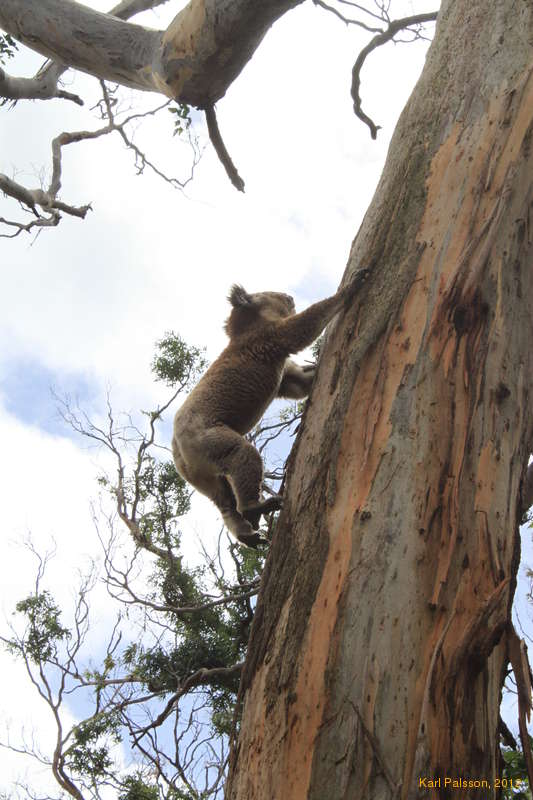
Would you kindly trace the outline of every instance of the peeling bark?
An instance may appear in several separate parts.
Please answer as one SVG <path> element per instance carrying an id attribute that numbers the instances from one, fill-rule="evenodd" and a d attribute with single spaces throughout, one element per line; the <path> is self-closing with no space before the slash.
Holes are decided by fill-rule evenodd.
<path id="1" fill-rule="evenodd" d="M 482 797 L 495 798 L 494 778 L 499 774 L 499 704 L 508 657 L 510 612 L 519 560 L 518 526 L 527 489 L 523 484 L 532 441 L 533 233 L 530 226 L 533 197 L 533 6 L 520 0 L 445 0 L 424 71 L 397 127 L 380 184 L 353 246 L 345 278 L 361 265 L 374 264 L 373 274 L 353 308 L 330 328 L 313 392 L 290 464 L 284 507 L 266 566 L 241 685 L 243 712 L 240 738 L 233 750 L 225 800 L 337 800 L 472 797 L 472 787 L 445 785 L 445 779 L 487 780 Z"/>

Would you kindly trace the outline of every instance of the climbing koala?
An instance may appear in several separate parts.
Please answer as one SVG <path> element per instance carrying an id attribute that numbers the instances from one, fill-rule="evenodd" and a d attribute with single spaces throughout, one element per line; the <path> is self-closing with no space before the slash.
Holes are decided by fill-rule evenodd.
<path id="1" fill-rule="evenodd" d="M 315 366 L 299 366 L 287 357 L 312 344 L 330 320 L 348 303 L 367 277 L 369 270 L 357 271 L 351 283 L 333 296 L 314 304 L 297 315 L 292 297 L 286 294 L 273 292 L 247 293 L 242 286 L 233 285 L 228 298 L 233 308 L 225 324 L 225 330 L 230 340 L 226 348 L 210 367 L 175 415 L 172 444 L 174 461 L 179 474 L 217 506 L 228 529 L 242 544 L 255 547 L 263 540 L 257 532 L 261 515 L 281 508 L 281 498 L 277 496 L 261 500 L 263 465 L 259 453 L 244 437 L 260 419 L 274 397 L 300 399 L 308 395 L 314 376 Z"/>

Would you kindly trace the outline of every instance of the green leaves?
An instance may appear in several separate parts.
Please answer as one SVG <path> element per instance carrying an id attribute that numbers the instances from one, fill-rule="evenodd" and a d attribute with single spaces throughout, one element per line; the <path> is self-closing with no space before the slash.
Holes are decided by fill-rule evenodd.
<path id="1" fill-rule="evenodd" d="M 71 632 L 59 623 L 60 611 L 49 592 L 44 590 L 17 603 L 16 608 L 17 612 L 26 616 L 28 624 L 25 634 L 21 642 L 12 641 L 7 647 L 13 652 L 21 652 L 23 648 L 31 660 L 36 663 L 43 661 L 48 661 L 57 655 L 57 646 L 60 641 L 70 638 Z"/>
<path id="2" fill-rule="evenodd" d="M 18 45 L 16 41 L 8 34 L 0 33 L 0 63 L 5 63 L 8 58 L 11 58 L 15 55 L 14 51 L 18 49 Z"/>
<path id="3" fill-rule="evenodd" d="M 126 778 L 123 782 L 122 790 L 119 794 L 118 800 L 159 800 L 159 792 L 156 784 L 147 784 L 140 776 L 131 776 Z"/>
<path id="4" fill-rule="evenodd" d="M 123 781 L 122 788 L 118 796 L 118 800 L 159 800 L 160 796 L 157 784 L 147 783 L 140 774 L 134 776 L 130 776 Z M 165 800 L 203 800 L 207 795 L 195 793 L 193 795 L 190 791 L 174 787 L 169 787 L 165 793 Z"/>
<path id="5" fill-rule="evenodd" d="M 89 775 L 93 781 L 105 775 L 112 769 L 114 762 L 109 753 L 109 743 L 119 743 L 121 739 L 120 734 L 120 722 L 118 714 L 112 713 L 98 713 L 73 728 L 73 744 L 65 751 L 65 764 L 74 772 L 80 775 Z"/>
<path id="6" fill-rule="evenodd" d="M 174 115 L 174 127 L 173 136 L 178 135 L 182 135 L 190 126 L 192 121 L 190 115 L 190 107 L 186 104 L 177 102 L 175 106 L 172 106 L 167 110 Z"/>
<path id="7" fill-rule="evenodd" d="M 188 388 L 206 368 L 207 362 L 203 355 L 203 349 L 187 345 L 179 335 L 172 331 L 168 331 L 162 339 L 156 342 L 157 353 L 152 362 L 152 370 L 158 380 L 162 381 L 169 385 L 182 384 L 184 388 Z"/>
<path id="8" fill-rule="evenodd" d="M 265 554 L 227 542 L 218 522 L 218 547 L 206 529 L 206 542 L 211 537 L 210 549 L 190 537 L 182 542 L 182 516 L 189 511 L 191 489 L 178 474 L 168 454 L 169 429 L 159 441 L 156 427 L 181 391 L 189 391 L 207 365 L 202 351 L 188 345 L 172 330 L 158 342 L 152 368 L 157 379 L 173 386 L 170 399 L 154 411 L 142 412 L 145 429 L 129 414 L 115 416 L 109 402 L 106 426 L 92 421 L 82 411 L 66 406 L 65 418 L 74 430 L 108 449 L 117 468 L 97 480 L 122 525 L 118 529 L 105 498 L 94 520 L 110 530 L 100 537 L 105 554 L 103 576 L 112 599 L 119 604 L 119 612 L 108 611 L 115 620 L 112 630 L 89 640 L 89 593 L 96 584 L 96 571 L 83 579 L 67 628 L 61 623 L 60 608 L 49 591 L 40 588 L 49 556 L 41 556 L 31 547 L 39 562 L 34 592 L 17 604 L 16 611 L 24 617 L 21 634 L 13 629 L 13 639 L 2 638 L 10 651 L 20 656 L 33 684 L 53 712 L 61 742 L 58 768 L 61 779 L 85 796 L 98 797 L 102 787 L 112 787 L 118 800 L 214 800 L 221 797 L 228 740 L 235 730 L 235 701 Z M 125 767 L 115 745 L 129 740 L 133 761 Z M 72 723 L 72 709 L 86 718 Z"/>
<path id="9" fill-rule="evenodd" d="M 502 797 L 506 800 L 531 800 L 532 795 L 528 785 L 528 781 L 527 770 L 523 753 L 522 751 L 509 748 L 501 748 L 501 753 L 504 763 L 500 785 L 502 789 Z M 530 747 L 533 742 L 533 740 L 530 736 Z"/>

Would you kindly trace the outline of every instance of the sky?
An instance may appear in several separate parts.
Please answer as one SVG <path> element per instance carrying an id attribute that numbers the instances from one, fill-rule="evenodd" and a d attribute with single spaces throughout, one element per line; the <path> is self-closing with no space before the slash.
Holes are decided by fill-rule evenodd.
<path id="1" fill-rule="evenodd" d="M 39 236 L 0 240 L 2 287 L 0 298 L 0 438 L 6 450 L 1 469 L 4 498 L 0 565 L 1 619 L 5 626 L 12 618 L 13 605 L 32 590 L 36 561 L 22 543 L 30 536 L 40 553 L 55 544 L 57 554 L 49 569 L 49 584 L 65 608 L 75 595 L 80 572 L 100 553 L 90 506 L 97 496 L 96 478 L 106 457 L 73 434 L 58 415 L 56 396 L 69 395 L 97 420 L 104 414 L 107 393 L 115 409 L 135 413 L 164 401 L 169 392 L 152 378 L 150 367 L 155 342 L 172 329 L 191 344 L 204 347 L 211 361 L 225 345 L 222 323 L 229 312 L 225 297 L 232 282 L 242 283 L 249 291 L 276 290 L 293 294 L 298 310 L 336 290 L 344 270 L 350 247 L 379 179 L 394 126 L 423 65 L 427 43 L 389 45 L 371 54 L 362 74 L 362 98 L 367 113 L 382 127 L 376 142 L 353 114 L 349 92 L 352 64 L 369 37 L 308 2 L 285 15 L 268 34 L 257 52 L 216 108 L 224 141 L 247 187 L 244 195 L 235 191 L 208 144 L 202 115 L 193 112 L 194 126 L 205 149 L 192 182 L 180 193 L 153 174 L 136 175 L 132 156 L 116 136 L 71 146 L 65 156 L 62 199 L 77 206 L 91 201 L 93 209 L 84 221 L 65 216 L 58 228 L 46 230 Z M 88 99 L 84 109 L 63 101 L 20 103 L 13 109 L 0 108 L 0 171 L 33 185 L 50 170 L 50 140 L 62 130 L 88 129 L 99 125 L 89 110 L 95 96 L 93 79 L 67 73 L 67 88 Z M 0 651 L 0 668 L 10 691 L 0 695 L 0 717 L 9 723 L 12 737 L 33 727 L 44 738 L 50 730 L 46 707 L 29 697 L 30 690 L 17 663 Z M 136 131 L 136 140 L 167 174 L 187 176 L 190 167 L 188 146 L 172 137 L 172 117 L 166 110 Z M 206 499 L 195 496 L 186 524 L 193 548 L 199 533 L 207 543 L 218 535 L 218 520 Z M 21 757 L 0 749 L 0 788 L 6 787 L 27 768 Z M 13 74 L 30 76 L 43 61 L 40 56 L 24 51 L 5 68 Z M 170 2 L 169 6 L 134 20 L 161 29 L 183 3 Z M 396 0 L 394 15 L 433 10 L 433 2 Z M 123 91 L 124 102 L 147 108 L 160 104 L 160 98 Z M 106 595 L 96 589 L 94 619 L 105 625 Z M 10 217 L 17 209 L 0 197 L 0 216 Z M 103 11 L 107 4 L 96 0 L 89 4 Z M 162 433 L 168 436 L 171 414 Z"/>

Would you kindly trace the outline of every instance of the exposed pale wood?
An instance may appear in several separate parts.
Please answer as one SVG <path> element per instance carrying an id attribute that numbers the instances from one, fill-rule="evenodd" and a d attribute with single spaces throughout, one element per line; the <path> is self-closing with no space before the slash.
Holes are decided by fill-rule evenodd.
<path id="1" fill-rule="evenodd" d="M 508 624 L 518 565 L 522 486 L 532 443 L 533 237 L 530 220 L 533 197 L 533 6 L 520 0 L 445 0 L 422 76 L 397 126 L 380 184 L 351 250 L 348 273 L 361 264 L 374 264 L 372 277 L 353 307 L 330 331 L 289 471 L 284 506 L 266 566 L 241 687 L 244 704 L 240 741 L 234 751 L 225 800 L 389 800 L 392 786 L 400 783 L 402 799 L 452 796 L 460 800 L 474 796 L 468 785 L 430 791 L 419 778 L 484 778 L 490 783 L 482 796 L 495 798 L 494 779 L 499 771 L 499 703 L 507 656 Z M 353 708 L 360 709 L 375 746 L 354 723 Z M 371 663 L 378 683 L 369 690 L 367 666 Z"/>

